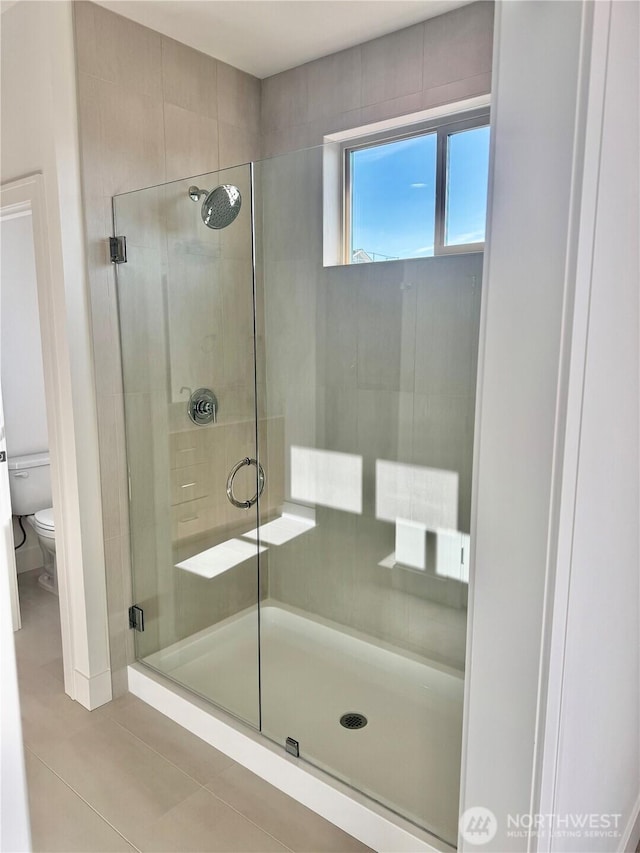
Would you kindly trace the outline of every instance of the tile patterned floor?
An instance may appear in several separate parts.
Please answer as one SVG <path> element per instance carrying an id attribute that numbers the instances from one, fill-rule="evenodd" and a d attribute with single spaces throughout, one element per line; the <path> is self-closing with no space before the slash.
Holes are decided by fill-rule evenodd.
<path id="1" fill-rule="evenodd" d="M 34 851 L 57 851 L 86 853 L 120 851 L 166 851 L 170 853 L 217 851 L 244 853 L 278 851 L 347 853 L 368 848 L 130 695 L 90 713 L 64 695 L 58 600 L 37 585 L 36 572 L 19 575 L 23 629 L 15 635 Z"/>

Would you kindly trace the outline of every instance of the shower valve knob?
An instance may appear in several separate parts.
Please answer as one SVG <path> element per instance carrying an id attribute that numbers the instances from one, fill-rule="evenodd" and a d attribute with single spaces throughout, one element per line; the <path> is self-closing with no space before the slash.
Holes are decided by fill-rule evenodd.
<path id="1" fill-rule="evenodd" d="M 190 397 L 187 406 L 187 410 L 189 417 L 194 424 L 199 425 L 204 425 L 216 422 L 217 410 L 217 399 L 211 390 L 204 388 L 200 388 L 193 392 Z"/>

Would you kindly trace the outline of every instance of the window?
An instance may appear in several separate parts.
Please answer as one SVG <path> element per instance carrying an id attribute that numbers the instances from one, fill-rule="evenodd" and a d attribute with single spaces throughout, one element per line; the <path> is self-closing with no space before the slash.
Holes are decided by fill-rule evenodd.
<path id="1" fill-rule="evenodd" d="M 487 108 L 425 123 L 403 135 L 398 129 L 349 141 L 343 145 L 344 195 L 343 264 L 423 257 L 483 249 L 485 234 L 489 141 L 489 114 Z"/>

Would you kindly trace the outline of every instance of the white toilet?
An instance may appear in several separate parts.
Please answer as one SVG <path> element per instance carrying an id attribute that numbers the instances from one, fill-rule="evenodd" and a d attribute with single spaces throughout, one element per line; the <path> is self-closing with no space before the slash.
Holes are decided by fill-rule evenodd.
<path id="1" fill-rule="evenodd" d="M 38 580 L 40 585 L 54 594 L 58 592 L 56 565 L 55 530 L 52 502 L 49 461 L 49 456 L 47 452 L 9 458 L 8 462 L 12 511 L 13 515 L 25 516 L 37 535 L 43 558 L 43 571 Z"/>

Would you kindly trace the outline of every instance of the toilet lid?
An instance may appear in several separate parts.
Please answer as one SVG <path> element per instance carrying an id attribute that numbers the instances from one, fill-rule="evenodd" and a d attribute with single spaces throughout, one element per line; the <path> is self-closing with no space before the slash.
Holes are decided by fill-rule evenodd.
<path id="1" fill-rule="evenodd" d="M 43 528 L 53 531 L 55 528 L 53 511 L 52 507 L 35 512 L 35 522 Z"/>

